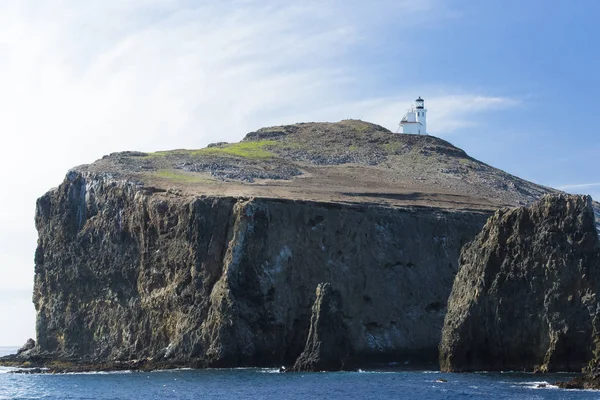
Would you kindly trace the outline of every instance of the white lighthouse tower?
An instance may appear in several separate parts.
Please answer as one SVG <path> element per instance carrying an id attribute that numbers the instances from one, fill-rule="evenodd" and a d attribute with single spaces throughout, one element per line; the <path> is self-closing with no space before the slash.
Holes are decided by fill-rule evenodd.
<path id="1" fill-rule="evenodd" d="M 409 134 L 426 134 L 426 115 L 427 111 L 424 107 L 424 101 L 420 96 L 415 102 L 415 106 L 408 110 L 409 111 L 405 114 L 400 123 L 400 128 L 402 131 L 402 133 Z"/>

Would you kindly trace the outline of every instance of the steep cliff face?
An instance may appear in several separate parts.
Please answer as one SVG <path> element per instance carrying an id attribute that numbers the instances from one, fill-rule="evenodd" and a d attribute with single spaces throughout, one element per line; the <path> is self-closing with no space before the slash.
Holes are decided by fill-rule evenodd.
<path id="1" fill-rule="evenodd" d="M 120 360 L 150 358 L 203 366 L 277 365 L 294 363 L 306 344 L 317 284 L 328 281 L 342 299 L 340 315 L 346 325 L 354 359 L 359 362 L 391 361 L 417 354 L 422 358 L 435 358 L 449 292 L 457 267 L 459 248 L 477 234 L 488 215 L 484 213 L 419 208 L 348 204 L 226 196 L 189 196 L 89 173 L 71 172 L 62 184 L 39 199 L 35 217 L 40 239 L 36 253 L 34 300 L 37 312 L 37 354 L 55 359 Z"/>
<path id="2" fill-rule="evenodd" d="M 308 370 L 341 363 L 332 356 L 350 350 L 345 366 L 411 358 L 435 360 L 446 306 L 457 268 L 459 249 L 473 238 L 496 208 L 528 203 L 553 190 L 520 179 L 475 160 L 446 141 L 431 136 L 395 134 L 378 125 L 352 120 L 335 123 L 305 123 L 260 129 L 250 133 L 239 143 L 216 143 L 204 149 L 113 153 L 91 164 L 73 168 L 62 184 L 39 199 L 35 216 L 40 239 L 36 253 L 34 300 L 37 311 L 37 343 L 31 354 L 45 359 L 109 362 L 102 368 L 111 368 L 114 360 L 146 360 L 163 365 L 217 366 L 292 365 L 303 350 Z M 334 318 L 343 328 L 344 347 L 337 354 L 319 346 L 337 335 L 327 323 Z M 325 281 L 328 289 L 315 291 Z M 313 330 L 309 337 L 312 314 Z"/>
<path id="3" fill-rule="evenodd" d="M 600 285 L 600 255 L 591 198 L 583 196 L 556 195 L 546 196 L 530 207 L 496 211 L 475 240 L 463 248 L 460 258 L 460 266 L 449 301 L 440 347 L 440 364 L 443 371 L 510 370 L 580 371 L 594 355 L 600 330 L 600 304 L 598 300 Z"/>

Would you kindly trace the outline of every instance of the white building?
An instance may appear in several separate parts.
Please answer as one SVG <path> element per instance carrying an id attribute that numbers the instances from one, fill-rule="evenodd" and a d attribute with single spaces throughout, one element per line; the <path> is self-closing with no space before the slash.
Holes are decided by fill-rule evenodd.
<path id="1" fill-rule="evenodd" d="M 427 111 L 424 107 L 424 100 L 419 97 L 415 102 L 415 106 L 413 107 L 405 114 L 400 123 L 400 128 L 402 133 L 409 134 L 426 134 L 426 115 Z"/>

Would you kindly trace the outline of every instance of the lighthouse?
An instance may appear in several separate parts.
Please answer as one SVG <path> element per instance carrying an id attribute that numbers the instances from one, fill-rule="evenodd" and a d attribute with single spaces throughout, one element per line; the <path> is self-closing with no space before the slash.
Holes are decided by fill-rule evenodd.
<path id="1" fill-rule="evenodd" d="M 426 134 L 426 115 L 427 111 L 424 106 L 424 100 L 420 97 L 415 100 L 415 105 L 409 109 L 402 119 L 400 123 L 400 128 L 402 131 L 402 133 L 409 134 Z"/>

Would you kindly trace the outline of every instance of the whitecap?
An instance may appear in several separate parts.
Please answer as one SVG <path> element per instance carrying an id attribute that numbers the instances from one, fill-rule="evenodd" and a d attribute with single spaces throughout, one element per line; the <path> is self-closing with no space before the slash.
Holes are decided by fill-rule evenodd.
<path id="1" fill-rule="evenodd" d="M 182 367 L 180 368 L 176 368 L 162 369 L 158 369 L 150 371 L 148 372 L 152 373 L 167 372 L 188 371 L 193 370 L 192 368 L 186 367 Z"/>
<path id="2" fill-rule="evenodd" d="M 263 373 L 267 373 L 271 374 L 278 373 L 282 373 L 280 369 L 278 368 L 265 368 L 258 370 L 258 372 Z"/>
<path id="3" fill-rule="evenodd" d="M 528 389 L 559 389 L 559 387 L 546 381 L 526 381 L 524 382 L 511 382 L 511 387 L 517 388 L 522 387 L 520 388 L 524 387 Z"/>
<path id="4" fill-rule="evenodd" d="M 86 371 L 68 372 L 62 373 L 60 374 L 73 375 L 108 375 L 123 374 L 127 374 L 135 372 L 131 370 L 119 370 L 117 371 Z"/>

